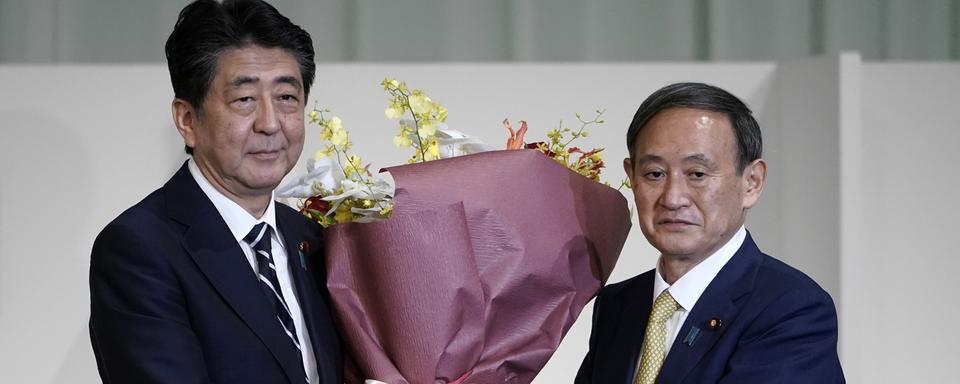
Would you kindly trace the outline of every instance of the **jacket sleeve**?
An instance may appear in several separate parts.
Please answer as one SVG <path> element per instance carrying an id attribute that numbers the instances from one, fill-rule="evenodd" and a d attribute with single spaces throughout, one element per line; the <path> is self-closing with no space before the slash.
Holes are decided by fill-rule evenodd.
<path id="1" fill-rule="evenodd" d="M 157 238 L 150 242 L 144 234 L 156 235 L 168 230 L 156 220 L 150 225 L 150 217 L 137 220 L 116 221 L 103 230 L 94 243 L 91 257 L 90 276 L 91 313 L 89 325 L 91 340 L 103 383 L 204 383 L 209 382 L 200 345 L 190 323 L 182 292 L 175 273 L 164 254 L 179 243 L 165 244 Z"/>
<path id="2" fill-rule="evenodd" d="M 836 312 L 833 302 L 827 293 L 818 289 L 799 289 L 787 292 L 768 305 L 738 342 L 737 350 L 731 357 L 721 383 L 741 383 L 764 382 L 789 383 L 845 383 L 837 352 L 838 333 Z"/>

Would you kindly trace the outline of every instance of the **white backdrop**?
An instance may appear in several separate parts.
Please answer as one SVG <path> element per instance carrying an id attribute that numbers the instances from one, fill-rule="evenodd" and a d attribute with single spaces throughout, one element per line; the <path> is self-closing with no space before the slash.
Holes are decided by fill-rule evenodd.
<path id="1" fill-rule="evenodd" d="M 805 270 L 833 294 L 841 314 L 842 360 L 850 382 L 942 382 L 954 377 L 950 364 L 960 359 L 954 347 L 960 338 L 947 331 L 958 314 L 947 295 L 960 289 L 960 280 L 949 276 L 960 264 L 947 241 L 960 210 L 949 198 L 959 193 L 949 170 L 957 161 L 957 123 L 950 119 L 951 108 L 960 102 L 960 64 L 862 64 L 856 55 L 780 63 L 692 64 L 420 65 L 414 64 L 320 65 L 312 98 L 341 117 L 353 136 L 357 152 L 378 167 L 402 162 L 408 154 L 391 146 L 394 125 L 383 117 L 386 98 L 378 86 L 383 76 L 395 76 L 423 89 L 450 109 L 449 125 L 498 146 L 505 142 L 501 119 L 527 120 L 531 125 L 528 141 L 541 136 L 562 118 L 572 124 L 574 113 L 606 108 L 606 125 L 594 129 L 585 145 L 606 146 L 606 179 L 615 184 L 621 177 L 619 162 L 625 155 L 624 132 L 637 106 L 651 91 L 673 81 L 703 81 L 719 85 L 742 97 L 758 114 L 765 137 L 765 154 L 771 165 L 770 184 L 747 224 L 764 250 Z M 0 116 L 5 148 L 0 154 L 0 347 L 0 382 L 98 383 L 87 331 L 89 250 L 96 233 L 117 214 L 162 184 L 183 161 L 182 144 L 170 120 L 171 89 L 164 66 L 0 66 Z M 536 383 L 570 382 L 586 349 L 591 309 L 588 305 Z M 657 256 L 635 227 L 610 281 L 618 281 L 651 268 Z M 316 128 L 309 128 L 303 160 L 320 147 Z M 907 374 L 893 361 L 917 364 L 925 369 Z M 911 315 L 901 314 L 898 303 L 909 298 Z M 907 296 L 919 285 L 924 297 Z M 900 326 L 911 326 L 914 333 L 899 332 Z M 904 279 L 903 270 L 920 271 Z"/>

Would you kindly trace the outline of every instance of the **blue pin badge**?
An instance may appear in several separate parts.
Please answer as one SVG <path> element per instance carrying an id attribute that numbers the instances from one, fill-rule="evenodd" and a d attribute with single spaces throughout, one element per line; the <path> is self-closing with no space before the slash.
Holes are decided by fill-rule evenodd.
<path id="1" fill-rule="evenodd" d="M 301 266 L 304 270 L 307 270 L 305 258 L 305 254 L 309 252 L 309 243 L 306 241 L 301 241 L 299 244 L 298 248 L 299 258 Z"/>
<path id="2" fill-rule="evenodd" d="M 701 332 L 699 328 L 695 326 L 692 326 L 685 338 L 683 339 L 683 343 L 691 347 L 697 339 Z"/>

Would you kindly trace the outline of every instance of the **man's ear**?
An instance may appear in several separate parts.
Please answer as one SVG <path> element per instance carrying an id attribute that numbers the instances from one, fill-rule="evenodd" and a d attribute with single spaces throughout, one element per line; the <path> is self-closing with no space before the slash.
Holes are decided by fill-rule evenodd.
<path id="1" fill-rule="evenodd" d="M 624 170 L 627 177 L 632 183 L 633 175 L 633 167 L 631 158 L 627 157 L 629 158 L 624 158 L 623 163 Z"/>
<path id="2" fill-rule="evenodd" d="M 195 108 L 188 102 L 179 98 L 175 98 L 172 103 L 172 111 L 175 124 L 184 141 L 186 147 L 194 148 L 196 140 L 196 130 L 199 124 L 199 117 Z"/>
<path id="3" fill-rule="evenodd" d="M 742 174 L 742 180 L 744 187 L 743 209 L 747 209 L 752 208 L 759 200 L 762 194 L 766 176 L 767 165 L 764 159 L 756 159 L 745 167 Z"/>

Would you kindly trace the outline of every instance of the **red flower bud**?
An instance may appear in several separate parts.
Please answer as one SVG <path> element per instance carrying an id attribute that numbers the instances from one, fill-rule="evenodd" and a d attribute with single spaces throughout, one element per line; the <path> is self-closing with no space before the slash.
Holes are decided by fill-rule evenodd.
<path id="1" fill-rule="evenodd" d="M 323 200 L 321 196 L 313 196 L 304 200 L 301 212 L 308 210 L 313 210 L 321 212 L 321 214 L 326 214 L 330 207 L 330 202 Z"/>

